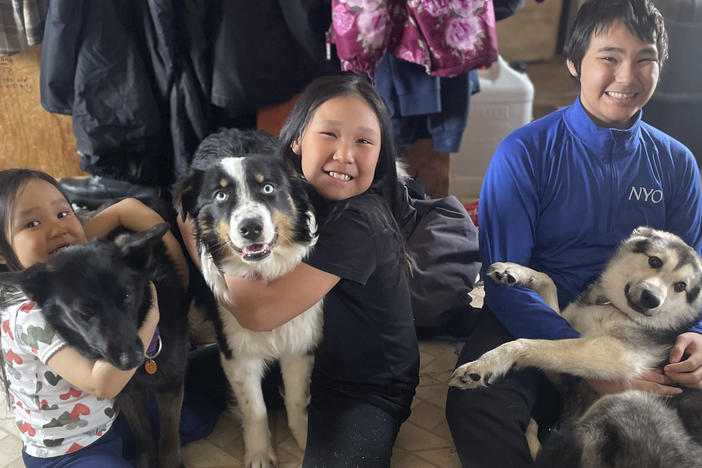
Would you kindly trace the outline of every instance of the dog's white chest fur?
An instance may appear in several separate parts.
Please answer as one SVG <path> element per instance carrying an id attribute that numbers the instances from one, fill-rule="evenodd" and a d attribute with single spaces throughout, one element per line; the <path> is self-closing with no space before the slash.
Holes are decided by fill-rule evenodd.
<path id="1" fill-rule="evenodd" d="M 229 311 L 220 305 L 219 310 L 228 344 L 236 356 L 254 356 L 265 359 L 276 359 L 285 354 L 304 354 L 313 350 L 321 339 L 323 319 L 323 299 L 309 309 L 289 321 L 270 331 L 260 332 L 243 328 Z M 229 274 L 246 278 L 254 277 L 254 271 L 263 278 L 272 280 L 292 270 L 308 252 L 309 248 L 299 245 L 279 248 L 266 260 L 254 270 L 248 265 L 236 259 L 226 262 L 223 269 Z M 205 254 L 202 257 L 206 266 L 203 270 L 212 272 L 208 281 L 216 296 L 220 297 L 220 302 L 230 300 L 223 277 L 211 260 Z"/>
<path id="2" fill-rule="evenodd" d="M 302 354 L 310 352 L 315 348 L 322 336 L 323 312 L 323 301 L 321 300 L 312 307 L 296 317 L 271 331 L 258 332 L 249 330 L 242 327 L 230 312 L 220 306 L 220 312 L 225 334 L 234 355 L 238 357 L 253 356 L 269 360 L 276 359 L 286 354 Z"/>
<path id="3" fill-rule="evenodd" d="M 623 321 L 621 315 L 615 308 L 598 305 L 582 305 L 575 303 L 564 310 L 562 315 L 571 325 L 576 330 L 582 335 L 591 335 L 608 334 L 612 328 L 622 325 Z"/>

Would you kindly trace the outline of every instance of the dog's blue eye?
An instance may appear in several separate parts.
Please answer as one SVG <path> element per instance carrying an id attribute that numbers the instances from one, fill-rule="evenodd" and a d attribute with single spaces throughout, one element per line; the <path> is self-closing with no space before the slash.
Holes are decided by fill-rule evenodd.
<path id="1" fill-rule="evenodd" d="M 663 262 L 660 258 L 655 256 L 650 256 L 648 262 L 650 267 L 655 269 L 659 269 L 663 266 Z"/>
<path id="2" fill-rule="evenodd" d="M 271 194 L 275 191 L 275 187 L 271 184 L 265 184 L 262 189 L 264 194 Z"/>
<path id="3" fill-rule="evenodd" d="M 675 292 L 682 292 L 686 290 L 686 283 L 681 281 L 682 282 L 677 282 L 674 284 L 674 288 Z"/>
<path id="4" fill-rule="evenodd" d="M 223 201 L 227 200 L 228 197 L 228 193 L 220 190 L 220 191 L 215 192 L 214 196 L 215 200 L 219 201 Z"/>

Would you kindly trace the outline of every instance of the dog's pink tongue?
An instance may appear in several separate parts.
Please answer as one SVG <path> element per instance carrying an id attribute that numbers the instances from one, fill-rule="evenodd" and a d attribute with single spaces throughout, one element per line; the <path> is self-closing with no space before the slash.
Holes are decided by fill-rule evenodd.
<path id="1" fill-rule="evenodd" d="M 242 251 L 245 254 L 254 254 L 263 252 L 267 250 L 268 250 L 268 246 L 264 244 L 255 244 L 243 248 Z"/>

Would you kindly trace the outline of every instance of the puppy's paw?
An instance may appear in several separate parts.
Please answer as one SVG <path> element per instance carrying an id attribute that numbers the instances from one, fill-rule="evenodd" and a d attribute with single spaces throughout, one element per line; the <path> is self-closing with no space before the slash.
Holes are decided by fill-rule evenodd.
<path id="1" fill-rule="evenodd" d="M 465 364 L 455 369 L 451 377 L 448 385 L 462 389 L 472 389 L 480 387 L 487 386 L 487 381 L 491 378 L 491 374 L 484 375 L 479 368 L 479 361 L 474 361 Z"/>
<path id="2" fill-rule="evenodd" d="M 465 389 L 472 389 L 480 387 L 488 386 L 499 378 L 505 375 L 511 369 L 514 364 L 514 360 L 510 355 L 513 341 L 486 353 L 477 360 L 464 364 L 456 369 L 453 373 L 449 382 L 449 386 Z"/>
<path id="3" fill-rule="evenodd" d="M 487 275 L 496 282 L 509 286 L 521 285 L 531 287 L 535 277 L 535 271 L 529 268 L 510 262 L 498 262 L 491 264 L 487 271 Z"/>

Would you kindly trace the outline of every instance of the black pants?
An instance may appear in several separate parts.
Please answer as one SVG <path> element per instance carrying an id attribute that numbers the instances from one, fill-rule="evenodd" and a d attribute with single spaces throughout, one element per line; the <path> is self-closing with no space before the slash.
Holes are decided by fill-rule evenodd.
<path id="1" fill-rule="evenodd" d="M 314 395 L 308 410 L 308 440 L 303 462 L 303 468 L 327 468 L 358 467 L 379 468 L 389 467 L 394 443 L 401 423 L 389 413 L 365 401 L 330 392 Z"/>
<path id="2" fill-rule="evenodd" d="M 446 416 L 460 460 L 464 467 L 489 468 L 513 468 L 530 466 L 532 462 L 525 436 L 526 428 L 532 416 L 539 424 L 541 433 L 555 422 L 561 412 L 561 398 L 558 391 L 542 372 L 535 369 L 524 369 L 511 372 L 493 383 L 490 387 L 471 390 L 449 389 L 446 407 Z M 476 359 L 485 352 L 513 338 L 489 310 L 484 309 L 481 320 L 467 340 L 458 359 L 457 366 Z"/>

